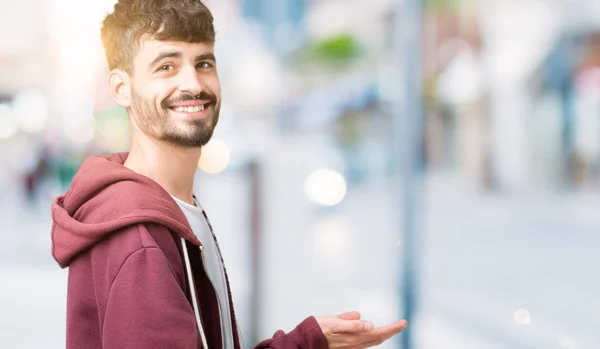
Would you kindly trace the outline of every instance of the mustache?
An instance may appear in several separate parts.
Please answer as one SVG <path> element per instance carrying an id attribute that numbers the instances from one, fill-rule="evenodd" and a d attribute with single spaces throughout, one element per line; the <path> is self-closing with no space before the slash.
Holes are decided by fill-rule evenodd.
<path id="1" fill-rule="evenodd" d="M 194 95 L 190 93 L 183 93 L 177 96 L 173 97 L 169 97 L 161 102 L 161 106 L 165 111 L 172 104 L 195 100 L 206 100 L 213 104 L 216 104 L 216 96 L 207 92 L 203 91 L 197 95 Z"/>

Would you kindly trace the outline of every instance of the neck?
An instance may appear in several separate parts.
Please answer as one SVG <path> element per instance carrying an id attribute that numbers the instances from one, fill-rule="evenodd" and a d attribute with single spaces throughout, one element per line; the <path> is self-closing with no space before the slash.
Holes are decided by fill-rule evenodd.
<path id="1" fill-rule="evenodd" d="M 201 148 L 185 148 L 176 146 L 147 137 L 136 132 L 133 132 L 131 148 L 128 157 L 125 162 L 124 166 L 140 174 L 152 179 L 160 185 L 171 195 L 189 204 L 194 205 L 193 196 L 193 187 L 194 177 L 201 152 Z"/>

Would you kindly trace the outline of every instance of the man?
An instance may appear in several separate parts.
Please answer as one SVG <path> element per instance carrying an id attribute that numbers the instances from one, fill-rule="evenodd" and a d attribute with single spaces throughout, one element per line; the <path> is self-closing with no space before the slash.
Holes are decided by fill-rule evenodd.
<path id="1" fill-rule="evenodd" d="M 210 348 L 241 349 L 242 345 L 225 268 L 208 219 L 192 192 L 193 181 L 202 146 L 208 142 L 218 121 L 221 102 L 221 92 L 213 48 L 215 37 L 211 12 L 198 0 L 121 0 L 103 22 L 102 36 L 110 69 L 109 86 L 113 99 L 127 110 L 132 127 L 132 139 L 130 152 L 87 159 L 74 178 L 70 189 L 53 203 L 52 254 L 62 268 L 69 267 L 67 314 L 67 348 Z M 375 330 L 370 322 L 361 320 L 359 313 L 349 312 L 336 317 L 309 317 L 288 333 L 279 330 L 274 337 L 258 344 L 257 348 L 293 349 L 364 348 L 381 343 L 406 327 L 405 320 Z"/>

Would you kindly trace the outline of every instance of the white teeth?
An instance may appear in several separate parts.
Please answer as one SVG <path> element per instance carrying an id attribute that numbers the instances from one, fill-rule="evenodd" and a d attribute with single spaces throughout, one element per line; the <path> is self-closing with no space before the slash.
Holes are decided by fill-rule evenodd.
<path id="1" fill-rule="evenodd" d="M 181 112 L 192 113 L 199 112 L 204 110 L 204 105 L 201 105 L 197 106 L 181 107 L 177 107 L 173 109 L 177 112 Z"/>

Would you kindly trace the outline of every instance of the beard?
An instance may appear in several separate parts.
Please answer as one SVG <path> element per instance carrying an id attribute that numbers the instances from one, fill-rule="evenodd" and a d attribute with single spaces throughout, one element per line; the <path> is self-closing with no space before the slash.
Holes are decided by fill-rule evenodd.
<path id="1" fill-rule="evenodd" d="M 197 96 L 187 93 L 172 98 L 170 97 L 162 101 L 159 110 L 153 102 L 145 99 L 133 91 L 132 96 L 132 117 L 136 119 L 135 122 L 141 131 L 152 138 L 183 148 L 199 148 L 207 144 L 212 137 L 219 118 L 220 104 L 214 95 L 204 92 Z M 168 106 L 175 102 L 182 102 L 196 99 L 209 100 L 207 114 L 203 119 L 183 120 L 175 119 L 169 115 L 170 110 Z"/>

